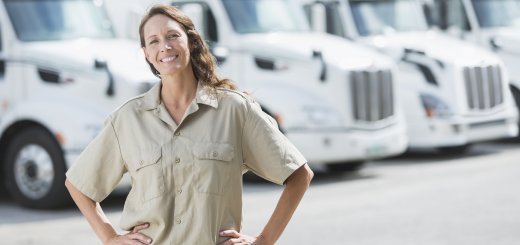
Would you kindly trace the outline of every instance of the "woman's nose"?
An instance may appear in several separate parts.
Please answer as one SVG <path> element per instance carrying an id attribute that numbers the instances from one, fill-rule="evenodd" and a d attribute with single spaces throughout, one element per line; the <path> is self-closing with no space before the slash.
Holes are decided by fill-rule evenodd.
<path id="1" fill-rule="evenodd" d="M 163 51 L 172 49 L 172 46 L 167 43 L 166 42 L 163 46 L 162 52 Z"/>

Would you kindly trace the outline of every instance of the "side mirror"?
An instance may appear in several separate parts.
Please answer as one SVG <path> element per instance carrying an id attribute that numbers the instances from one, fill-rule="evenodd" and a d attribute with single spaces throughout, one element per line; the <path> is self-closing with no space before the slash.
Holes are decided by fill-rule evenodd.
<path id="1" fill-rule="evenodd" d="M 503 45 L 502 44 L 501 40 L 497 37 L 491 37 L 489 40 L 490 45 L 494 51 L 496 51 L 502 48 Z"/>
<path id="2" fill-rule="evenodd" d="M 320 79 L 321 82 L 325 82 L 327 78 L 327 67 L 325 61 L 323 57 L 322 51 L 318 50 L 313 50 L 312 56 L 314 59 L 318 59 L 318 62 L 319 60 L 321 66 Z"/>
<path id="3" fill-rule="evenodd" d="M 94 64 L 94 68 L 97 70 L 106 69 L 108 66 L 106 61 L 98 59 L 95 59 Z"/>
<path id="4" fill-rule="evenodd" d="M 220 65 L 225 62 L 227 58 L 229 55 L 229 50 L 228 48 L 216 45 L 215 45 L 210 48 L 210 50 L 211 52 L 216 59 L 217 63 L 217 65 Z"/>
<path id="5" fill-rule="evenodd" d="M 95 59 L 94 64 L 94 68 L 97 70 L 104 70 L 107 72 L 108 80 L 108 85 L 106 93 L 109 97 L 112 97 L 115 93 L 115 88 L 113 76 L 108 66 L 107 62 L 103 60 Z"/>

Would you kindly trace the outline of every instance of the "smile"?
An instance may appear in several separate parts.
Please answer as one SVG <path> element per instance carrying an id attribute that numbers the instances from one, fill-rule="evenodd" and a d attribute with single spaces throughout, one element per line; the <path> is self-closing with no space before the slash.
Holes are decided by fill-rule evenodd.
<path id="1" fill-rule="evenodd" d="M 176 59 L 177 57 L 178 59 L 178 55 L 174 55 L 176 56 L 166 57 L 161 59 L 160 61 L 166 63 L 166 62 L 170 62 Z"/>

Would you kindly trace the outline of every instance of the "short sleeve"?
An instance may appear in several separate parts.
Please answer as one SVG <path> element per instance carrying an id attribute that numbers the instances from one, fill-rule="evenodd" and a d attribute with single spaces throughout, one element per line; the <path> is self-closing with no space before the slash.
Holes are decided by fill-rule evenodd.
<path id="1" fill-rule="evenodd" d="M 117 185 L 126 171 L 126 168 L 121 154 L 118 140 L 111 121 L 107 120 L 101 132 L 85 149 L 67 172 L 66 175 L 68 180 L 81 192 L 95 201 L 100 202 L 108 196 Z"/>
<path id="2" fill-rule="evenodd" d="M 306 159 L 286 137 L 281 133 L 275 120 L 264 112 L 263 112 L 258 104 L 253 102 L 247 101 L 247 109 L 245 122 L 243 130 L 243 139 L 242 144 L 244 160 L 246 167 L 262 177 L 275 183 L 282 185 L 289 176 L 297 169 L 301 166 L 306 163 Z"/>

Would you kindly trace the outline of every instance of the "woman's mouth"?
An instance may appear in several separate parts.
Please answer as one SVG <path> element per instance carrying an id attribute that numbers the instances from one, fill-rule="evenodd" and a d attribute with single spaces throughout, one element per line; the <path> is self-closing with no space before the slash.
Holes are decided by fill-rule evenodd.
<path id="1" fill-rule="evenodd" d="M 160 59 L 160 61 L 164 63 L 170 62 L 176 59 L 177 57 L 178 59 L 178 55 L 173 56 L 167 57 Z"/>

